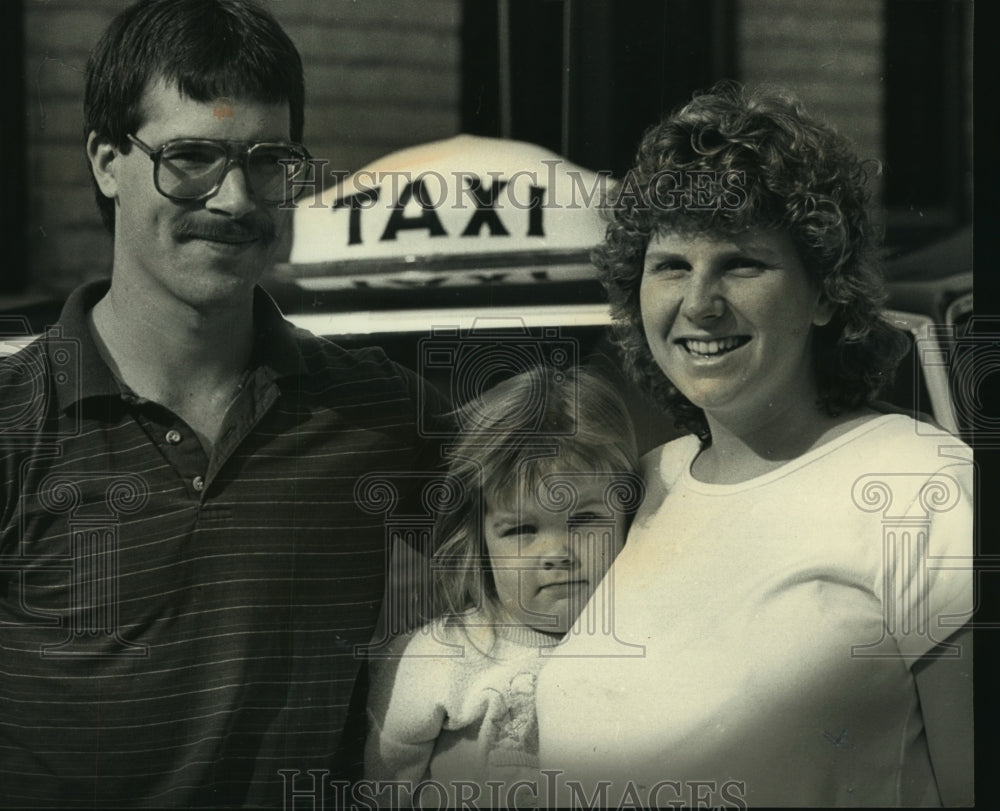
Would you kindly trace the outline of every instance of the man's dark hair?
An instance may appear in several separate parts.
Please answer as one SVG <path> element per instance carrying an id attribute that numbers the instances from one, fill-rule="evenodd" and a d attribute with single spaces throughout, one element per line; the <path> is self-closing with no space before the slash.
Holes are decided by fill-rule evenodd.
<path id="1" fill-rule="evenodd" d="M 142 0 L 116 16 L 93 50 L 87 63 L 84 109 L 84 139 L 92 132 L 108 138 L 117 148 L 127 152 L 131 145 L 125 137 L 143 124 L 142 96 L 149 84 L 159 78 L 178 89 L 181 94 L 197 102 L 210 102 L 220 97 L 243 98 L 270 104 L 288 102 L 290 113 L 290 139 L 301 142 L 304 122 L 304 81 L 301 59 L 296 48 L 272 15 L 251 0 Z M 105 227 L 114 234 L 114 204 L 95 185 L 96 198 Z"/>

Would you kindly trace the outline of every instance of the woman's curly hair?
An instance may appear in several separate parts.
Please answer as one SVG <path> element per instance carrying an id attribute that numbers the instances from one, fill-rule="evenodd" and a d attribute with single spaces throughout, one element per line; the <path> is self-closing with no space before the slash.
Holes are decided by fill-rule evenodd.
<path id="1" fill-rule="evenodd" d="M 813 363 L 819 390 L 818 406 L 832 415 L 867 404 L 890 378 L 909 346 L 907 339 L 879 315 L 886 294 L 876 254 L 876 232 L 869 218 L 868 166 L 857 159 L 844 138 L 809 116 L 795 98 L 777 91 L 748 91 L 736 82 L 726 81 L 703 93 L 647 131 L 640 144 L 635 164 L 622 183 L 604 242 L 593 251 L 593 259 L 610 298 L 616 333 L 628 371 L 653 400 L 672 414 L 678 427 L 710 439 L 705 414 L 676 388 L 656 364 L 645 338 L 639 301 L 645 251 L 653 234 L 681 230 L 732 235 L 753 228 L 779 229 L 789 234 L 805 267 L 836 309 L 830 323 L 813 332 Z M 716 178 L 719 206 L 669 205 L 678 198 L 678 178 Z"/>

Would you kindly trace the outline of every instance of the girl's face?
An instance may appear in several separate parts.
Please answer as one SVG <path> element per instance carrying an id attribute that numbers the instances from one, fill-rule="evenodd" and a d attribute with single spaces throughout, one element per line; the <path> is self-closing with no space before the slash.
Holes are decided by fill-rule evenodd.
<path id="1" fill-rule="evenodd" d="M 780 231 L 757 229 L 733 236 L 675 233 L 655 234 L 648 245 L 640 291 L 640 305 L 647 342 L 660 369 L 690 401 L 721 421 L 729 414 L 745 421 L 787 404 L 813 403 L 816 397 L 810 348 L 811 328 L 828 323 L 834 309 L 822 298 L 818 286 L 811 281 L 788 234 Z"/>
<path id="2" fill-rule="evenodd" d="M 612 561 L 622 547 L 626 532 L 626 517 L 619 513 L 612 513 L 605 503 L 604 493 L 617 479 L 609 474 L 555 474 L 543 477 L 538 487 L 518 498 L 488 502 L 485 517 L 485 539 L 500 603 L 513 620 L 540 631 L 562 635 L 566 633 L 599 584 Z"/>

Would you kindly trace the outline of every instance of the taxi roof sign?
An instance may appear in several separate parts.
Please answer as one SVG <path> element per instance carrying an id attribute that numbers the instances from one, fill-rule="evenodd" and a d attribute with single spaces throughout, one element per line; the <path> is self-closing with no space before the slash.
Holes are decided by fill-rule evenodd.
<path id="1" fill-rule="evenodd" d="M 466 135 L 458 136 L 405 149 L 376 160 L 315 197 L 298 201 L 294 214 L 290 262 L 278 268 L 279 276 L 317 285 L 323 278 L 408 273 L 447 272 L 456 279 L 466 273 L 501 267 L 530 272 L 531 267 L 561 268 L 561 276 L 569 273 L 593 278 L 588 253 L 603 237 L 606 226 L 604 203 L 614 183 L 610 175 L 581 168 L 548 149 L 522 142 Z"/>

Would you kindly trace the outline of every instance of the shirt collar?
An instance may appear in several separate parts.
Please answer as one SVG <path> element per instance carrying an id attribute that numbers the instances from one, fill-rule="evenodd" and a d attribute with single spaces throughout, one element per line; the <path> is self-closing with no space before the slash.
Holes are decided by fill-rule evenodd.
<path id="1" fill-rule="evenodd" d="M 46 331 L 46 347 L 51 369 L 56 370 L 53 376 L 58 405 L 63 411 L 82 399 L 93 397 L 121 397 L 124 387 L 105 363 L 91 334 L 88 322 L 88 313 L 111 287 L 108 279 L 83 285 L 72 292 L 65 303 L 57 323 Z M 293 327 L 285 320 L 273 299 L 261 287 L 255 287 L 253 300 L 255 333 L 254 346 L 250 370 L 260 369 L 272 380 L 304 374 L 308 368 L 293 334 Z"/>

